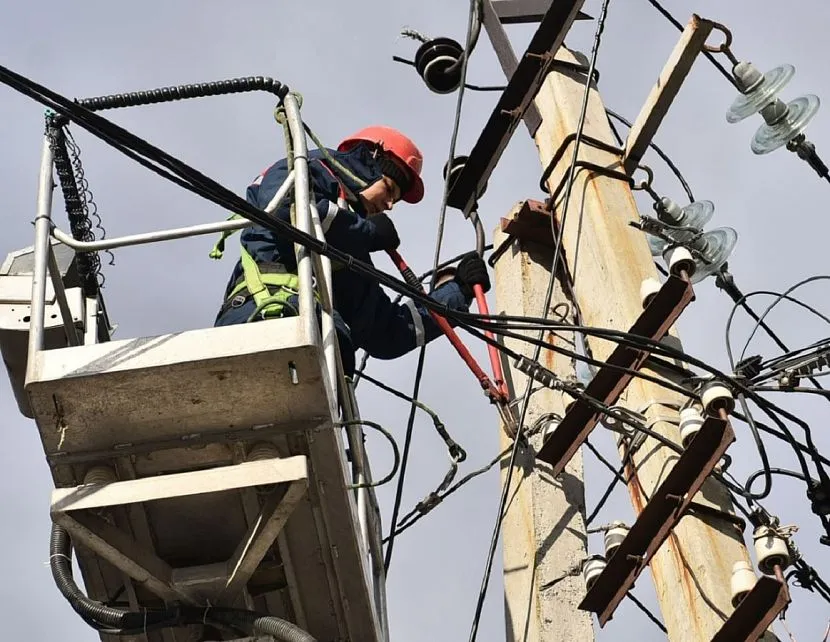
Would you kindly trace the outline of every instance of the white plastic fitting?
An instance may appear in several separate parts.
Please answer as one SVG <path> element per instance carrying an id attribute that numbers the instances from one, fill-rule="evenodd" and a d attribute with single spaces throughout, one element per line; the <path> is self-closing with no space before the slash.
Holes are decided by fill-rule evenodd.
<path id="1" fill-rule="evenodd" d="M 729 388 L 718 382 L 714 381 L 706 383 L 703 387 L 701 394 L 701 401 L 705 412 L 711 416 L 718 417 L 721 409 L 725 410 L 729 414 L 735 409 L 735 400 Z"/>
<path id="2" fill-rule="evenodd" d="M 611 528 L 605 532 L 604 539 L 606 559 L 610 559 L 617 551 L 630 530 L 628 526 L 622 521 L 616 520 L 611 523 Z"/>
<path id="3" fill-rule="evenodd" d="M 267 442 L 259 442 L 252 446 L 246 458 L 248 462 L 279 458 L 280 456 L 278 449 L 273 443 Z"/>
<path id="4" fill-rule="evenodd" d="M 775 567 L 778 566 L 783 570 L 790 564 L 790 557 L 789 548 L 785 539 L 767 526 L 762 525 L 756 528 L 754 532 L 753 537 L 759 570 L 766 575 L 773 575 L 775 572 Z"/>
<path id="5" fill-rule="evenodd" d="M 83 479 L 83 484 L 100 484 L 113 483 L 117 481 L 117 476 L 115 472 L 111 467 L 103 465 L 96 465 L 87 470 Z"/>
<path id="6" fill-rule="evenodd" d="M 590 590 L 600 575 L 607 565 L 605 558 L 601 555 L 592 555 L 583 561 L 582 570 L 583 577 L 586 584 L 587 591 Z"/>
<path id="7" fill-rule="evenodd" d="M 640 288 L 640 295 L 642 306 L 645 309 L 650 304 L 654 297 L 659 291 L 661 288 L 661 283 L 656 279 L 650 277 L 642 281 Z"/>
<path id="8" fill-rule="evenodd" d="M 739 561 L 734 563 L 731 578 L 731 602 L 733 607 L 737 607 L 738 605 L 753 588 L 757 582 L 757 578 L 750 563 L 745 561 Z"/>
<path id="9" fill-rule="evenodd" d="M 700 430 L 704 421 L 703 417 L 699 410 L 695 407 L 691 406 L 681 410 L 680 415 L 680 429 L 682 448 L 687 449 L 692 439 Z"/>
<path id="10" fill-rule="evenodd" d="M 686 248 L 682 246 L 670 247 L 663 254 L 664 259 L 668 265 L 670 273 L 677 277 L 681 277 L 681 272 L 685 272 L 688 278 L 694 274 L 696 268 L 696 264 L 690 251 Z"/>

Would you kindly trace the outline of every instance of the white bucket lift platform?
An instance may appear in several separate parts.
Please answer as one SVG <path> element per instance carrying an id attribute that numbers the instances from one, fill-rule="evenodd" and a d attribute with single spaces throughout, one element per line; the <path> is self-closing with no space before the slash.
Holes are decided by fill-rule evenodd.
<path id="1" fill-rule="evenodd" d="M 337 399 L 346 421 L 359 418 L 349 381 L 335 387 L 332 355 L 336 356 L 329 295 L 323 297 L 322 329 L 311 309 L 312 255 L 299 253 L 300 316 L 239 325 L 191 330 L 152 337 L 111 340 L 100 294 L 81 296 L 75 263 L 66 260 L 66 247 L 50 240 L 50 234 L 79 253 L 100 250 L 102 242 L 76 241 L 51 226 L 52 150 L 45 142 L 35 242 L 28 270 L 17 270 L 14 279 L 28 278 L 32 293 L 25 359 L 20 358 L 22 328 L 0 328 L 0 348 L 19 357 L 6 363 L 22 412 L 35 419 L 54 482 L 50 516 L 70 535 L 89 599 L 135 611 L 181 605 L 239 608 L 291 621 L 321 641 L 388 642 L 379 515 L 359 427 L 348 428 L 351 462 L 347 461 Z M 123 638 L 100 633 L 102 640 L 157 641 L 230 639 L 227 633 L 197 625 L 160 629 Z M 105 241 L 108 248 L 188 236 L 187 228 Z M 202 234 L 230 227 L 226 222 L 200 226 L 191 234 Z M 318 284 L 329 266 L 317 259 Z M 322 234 L 310 212 L 304 225 Z M 304 139 L 294 144 L 299 157 L 306 155 Z M 294 107 L 293 132 L 300 132 L 298 108 Z M 65 332 L 62 341 L 55 341 L 62 315 Z M 74 303 L 67 303 L 68 288 L 77 287 Z M 5 280 L 13 277 L 0 274 L 0 294 Z"/>
<path id="2" fill-rule="evenodd" d="M 36 355 L 33 375 L 26 384 L 30 403 L 41 431 L 47 456 L 58 462 L 63 454 L 76 458 L 103 452 L 127 451 L 149 445 L 154 449 L 165 443 L 173 446 L 225 438 L 242 432 L 254 439 L 257 434 L 314 430 L 324 425 L 331 431 L 329 400 L 324 381 L 325 364 L 308 322 L 298 316 L 237 326 L 228 326 L 43 351 Z"/>
<path id="3" fill-rule="evenodd" d="M 124 588 L 124 574 L 130 577 L 143 607 L 161 601 L 248 607 L 294 621 L 320 639 L 376 640 L 371 588 L 365 575 L 339 431 L 332 423 L 321 349 L 304 318 L 294 317 L 238 326 L 202 329 L 154 337 L 40 351 L 26 388 L 57 488 L 52 498 L 52 515 L 87 552 L 80 553 L 82 570 L 91 597 L 105 602 Z M 116 523 L 100 515 L 109 511 Z"/>

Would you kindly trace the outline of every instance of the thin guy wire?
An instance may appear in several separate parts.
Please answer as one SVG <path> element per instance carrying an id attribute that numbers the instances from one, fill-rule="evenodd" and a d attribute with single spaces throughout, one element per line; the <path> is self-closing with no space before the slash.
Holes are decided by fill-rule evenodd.
<path id="1" fill-rule="evenodd" d="M 397 525 L 397 521 L 400 510 L 410 447 L 417 407 L 412 402 L 408 419 L 404 449 L 404 456 L 401 466 L 396 492 L 385 557 L 385 566 L 387 573 L 390 564 Z M 438 227 L 431 282 L 434 285 L 438 267 L 446 213 L 449 182 L 445 181 Z M 457 101 L 449 154 L 451 160 L 453 156 L 460 125 L 461 110 L 464 91 L 464 81 L 466 77 L 469 56 L 465 55 L 462 62 L 461 73 L 462 81 Z M 412 399 L 418 399 L 425 361 L 426 343 L 420 348 Z M 475 13 L 478 0 L 471 0 L 466 41 L 467 50 L 469 50 L 475 18 Z"/>

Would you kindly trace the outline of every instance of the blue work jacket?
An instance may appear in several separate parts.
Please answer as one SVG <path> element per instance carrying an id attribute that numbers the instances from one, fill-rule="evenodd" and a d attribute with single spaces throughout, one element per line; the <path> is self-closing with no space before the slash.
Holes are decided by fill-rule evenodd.
<path id="1" fill-rule="evenodd" d="M 346 268 L 334 270 L 332 280 L 335 308 L 346 325 L 353 346 L 364 350 L 375 359 L 394 359 L 441 335 L 441 331 L 424 307 L 408 299 L 396 305 L 377 282 Z M 313 193 L 311 200 L 317 206 L 327 243 L 365 263 L 372 264 L 370 253 L 380 250 L 377 230 L 369 217 L 364 216 L 361 203 L 351 203 L 352 210 L 337 207 L 340 184 L 324 164 L 321 150 L 311 150 L 309 154 L 309 171 Z M 292 242 L 259 225 L 254 225 L 242 231 L 241 242 L 256 262 L 282 263 L 290 271 L 296 272 L 296 259 Z M 282 159 L 269 167 L 247 188 L 247 201 L 262 210 L 266 207 L 288 174 L 287 160 Z M 367 145 L 361 143 L 347 152 L 327 151 L 369 185 L 381 177 L 381 173 Z M 449 281 L 430 293 L 431 298 L 453 309 L 466 311 L 471 303 L 456 282 Z M 271 216 L 290 223 L 290 198 L 286 198 L 281 205 Z M 225 292 L 225 298 L 242 276 L 241 261 L 237 261 Z M 221 314 L 215 325 L 240 322 L 244 315 L 234 314 L 223 319 Z M 348 179 L 343 179 L 344 185 L 355 195 L 361 188 Z"/>

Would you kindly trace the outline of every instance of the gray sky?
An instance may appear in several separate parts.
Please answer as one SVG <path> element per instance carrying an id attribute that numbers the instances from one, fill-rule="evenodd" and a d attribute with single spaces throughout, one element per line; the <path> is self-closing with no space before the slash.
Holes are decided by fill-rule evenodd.
<path id="1" fill-rule="evenodd" d="M 0 28 L 0 62 L 72 98 L 250 75 L 272 75 L 304 95 L 303 116 L 328 146 L 366 124 L 381 122 L 404 129 L 422 147 L 427 195 L 421 205 L 396 207 L 395 221 L 403 239 L 401 251 L 417 272 L 431 267 L 441 192 L 441 170 L 448 152 L 455 97 L 430 94 L 411 68 L 392 62 L 392 54 L 412 58 L 417 44 L 397 36 L 405 25 L 434 36 L 465 37 L 467 2 L 246 2 L 63 3 L 50 0 L 37 3 L 5 3 Z M 704 59 L 699 60 L 656 138 L 681 168 L 698 198 L 714 200 L 717 210 L 710 226 L 733 225 L 741 236 L 729 266 L 742 289 L 780 289 L 826 269 L 824 205 L 830 187 L 786 150 L 756 158 L 748 148 L 760 117 L 730 126 L 723 117 L 735 92 Z M 491 472 L 448 501 L 397 541 L 388 586 L 393 640 L 467 640 L 498 498 L 497 475 Z M 0 504 L 9 518 L 1 536 L 4 572 L 0 577 L 0 607 L 7 638 L 80 642 L 94 637 L 56 590 L 47 564 L 51 481 L 35 425 L 19 415 L 7 383 L 0 390 L 6 440 L 0 455 Z M 205 237 L 161 246 L 126 249 L 116 254 L 116 266 L 105 266 L 107 305 L 121 339 L 211 325 L 236 253 L 217 263 L 207 258 L 213 240 Z M 282 154 L 282 135 L 272 122 L 270 97 L 252 95 L 209 99 L 112 113 L 107 116 L 240 193 L 257 172 Z M 789 61 L 798 71 L 783 95 L 787 100 L 808 92 L 825 98 L 830 10 L 822 0 L 804 0 L 800 5 L 736 0 L 730 3 L 681 0 L 667 4 L 684 24 L 692 11 L 727 24 L 734 31 L 734 52 L 765 70 Z M 226 212 L 158 178 L 76 127 L 87 177 L 109 236 L 221 219 Z M 612 1 L 598 65 L 605 104 L 633 120 L 679 34 L 643 0 Z M 0 182 L 6 199 L 1 254 L 30 244 L 44 108 L 7 88 L 0 88 Z M 430 349 L 420 398 L 438 412 L 450 431 L 467 448 L 469 471 L 493 457 L 497 447 L 497 416 L 454 353 Z M 481 210 L 488 233 L 516 201 L 542 197 L 537 185 L 540 168 L 533 144 L 521 126 L 493 176 Z M 697 298 L 678 324 L 687 351 L 726 369 L 722 330 L 732 304 L 709 280 L 696 287 Z M 830 577 L 826 548 L 818 545 L 818 520 L 810 513 L 801 482 L 778 477 L 767 507 L 801 528 L 795 539 L 809 562 Z M 446 455 L 429 422 L 419 417 L 403 504 L 404 513 L 438 484 L 445 471 Z M 799 642 L 819 640 L 830 615 L 830 607 L 796 586 L 787 621 Z M 362 383 L 359 396 L 363 416 L 389 427 L 402 441 L 408 406 Z M 597 639 L 662 640 L 660 632 L 627 601 Z M 491 111 L 497 95 L 467 92 L 457 153 L 467 153 Z M 770 317 L 793 347 L 827 335 L 826 328 L 790 306 Z M 499 553 L 478 640 L 503 640 L 503 616 Z M 497 84 L 504 78 L 484 34 L 468 70 L 473 84 Z M 394 362 L 373 362 L 368 372 L 403 390 L 410 389 L 416 361 L 415 353 Z M 780 400 L 815 424 L 818 447 L 829 453 L 830 438 L 822 427 L 827 407 L 819 398 Z M 447 257 L 472 248 L 470 224 L 450 209 L 442 255 Z M 737 425 L 738 441 L 730 450 L 739 477 L 756 469 L 757 456 L 747 429 Z M 807 133 L 830 161 L 830 118 L 824 106 Z M 586 454 L 588 507 L 593 506 L 609 476 Z M 567 44 L 589 53 L 594 25 L 585 21 L 574 28 Z M 683 193 L 654 157 L 657 190 L 681 201 Z M 619 492 L 600 520 L 630 516 L 626 495 Z M 377 474 L 390 464 L 386 445 L 369 436 Z M 770 443 L 774 465 L 792 468 L 795 461 L 779 444 Z M 805 287 L 804 298 L 822 308 L 827 283 Z M 517 51 L 523 51 L 532 28 L 509 28 Z M 388 523 L 395 488 L 391 485 L 379 492 Z M 653 605 L 649 576 L 642 575 L 635 592 Z M 740 347 L 751 325 L 738 314 L 734 335 Z M 769 344 L 759 339 L 753 351 L 771 355 Z M 486 349 L 476 344 L 473 352 L 486 364 Z M 585 9 L 597 16 L 600 3 L 592 0 Z M 67 228 L 58 198 L 55 217 Z M 387 260 L 377 259 L 380 269 L 394 270 Z"/>

